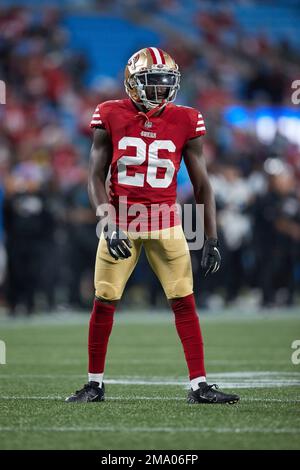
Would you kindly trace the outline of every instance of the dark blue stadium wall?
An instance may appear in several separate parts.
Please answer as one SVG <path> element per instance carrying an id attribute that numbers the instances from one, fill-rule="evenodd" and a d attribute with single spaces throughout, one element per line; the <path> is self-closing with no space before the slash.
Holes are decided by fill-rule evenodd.
<path id="1" fill-rule="evenodd" d="M 70 46 L 78 51 L 82 51 L 86 56 L 90 65 L 89 74 L 87 77 L 88 84 L 97 77 L 108 76 L 122 79 L 120 72 L 126 64 L 128 59 L 132 53 L 141 48 L 151 45 L 159 46 L 160 40 L 158 34 L 144 27 L 140 27 L 124 19 L 107 16 L 97 15 L 81 15 L 68 15 L 64 22 L 70 33 Z"/>

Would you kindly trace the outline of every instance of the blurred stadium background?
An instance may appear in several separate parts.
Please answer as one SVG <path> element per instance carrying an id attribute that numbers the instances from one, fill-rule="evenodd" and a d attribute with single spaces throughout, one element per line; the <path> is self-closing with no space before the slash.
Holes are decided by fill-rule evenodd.
<path id="1" fill-rule="evenodd" d="M 22 312 L 89 309 L 93 295 L 93 265 L 97 242 L 94 213 L 90 206 L 86 189 L 91 132 L 87 126 L 97 103 L 105 100 L 124 97 L 123 70 L 127 60 L 134 51 L 146 46 L 159 46 L 175 57 L 182 73 L 182 84 L 177 103 L 199 108 L 205 117 L 209 134 L 205 139 L 205 154 L 217 200 L 219 232 L 223 256 L 223 268 L 212 279 L 204 280 L 199 265 L 200 253 L 192 252 L 197 300 L 201 307 L 210 311 L 234 306 L 252 310 L 299 305 L 300 262 L 300 105 L 292 104 L 292 82 L 300 77 L 300 6 L 297 0 L 256 1 L 252 0 L 223 1 L 161 0 L 0 0 L 0 78 L 6 85 L 6 104 L 0 105 L 0 223 L 1 240 L 0 257 L 1 312 L 13 315 Z M 122 306 L 133 308 L 160 308 L 167 306 L 160 287 L 143 256 L 128 285 Z M 185 203 L 193 198 L 184 166 L 179 175 L 179 201 Z"/>

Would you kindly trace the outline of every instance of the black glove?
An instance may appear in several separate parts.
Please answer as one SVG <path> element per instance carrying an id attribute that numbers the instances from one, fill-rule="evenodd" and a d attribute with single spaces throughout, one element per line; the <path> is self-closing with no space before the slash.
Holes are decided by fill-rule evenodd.
<path id="1" fill-rule="evenodd" d="M 201 262 L 201 266 L 205 271 L 205 276 L 210 273 L 215 273 L 219 269 L 221 262 L 221 256 L 218 248 L 219 244 L 217 239 L 210 238 L 206 239 L 203 248 L 202 258 Z"/>
<path id="2" fill-rule="evenodd" d="M 131 242 L 125 233 L 117 226 L 110 226 L 108 223 L 103 230 L 104 238 L 106 239 L 108 251 L 112 257 L 116 260 L 121 259 L 125 259 L 131 256 L 131 252 L 129 248 L 133 247 L 132 246 Z"/>

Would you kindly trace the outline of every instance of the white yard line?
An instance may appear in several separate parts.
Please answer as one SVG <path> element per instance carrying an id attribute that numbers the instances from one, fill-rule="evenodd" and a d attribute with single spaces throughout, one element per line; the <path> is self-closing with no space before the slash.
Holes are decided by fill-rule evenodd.
<path id="1" fill-rule="evenodd" d="M 280 381 L 252 381 L 232 382 L 228 382 L 218 381 L 219 387 L 225 389 L 230 389 L 234 388 L 238 389 L 269 388 L 273 388 L 295 386 L 300 386 L 300 380 L 288 380 Z M 161 381 L 145 380 L 133 380 L 112 379 L 108 380 L 104 380 L 106 384 L 114 385 L 133 386 L 137 386 L 141 385 L 146 386 L 179 386 L 185 388 L 189 388 L 189 384 L 186 382 L 182 382 L 178 380 Z M 213 383 L 213 380 L 208 381 Z M 79 377 L 84 380 L 82 376 Z"/>
<path id="2" fill-rule="evenodd" d="M 249 388 L 266 388 L 294 386 L 300 386 L 300 372 L 265 371 L 242 371 L 238 372 L 215 373 L 207 375 L 209 383 L 217 382 L 221 388 L 234 388 L 238 389 Z M 153 376 L 149 377 L 145 376 L 136 375 L 134 376 L 123 376 L 116 378 L 105 379 L 105 384 L 120 385 L 171 386 L 179 386 L 189 388 L 188 380 L 184 377 L 169 377 L 162 379 L 161 376 Z M 85 380 L 85 375 L 81 374 L 70 374 L 66 375 L 60 374 L 0 374 L 0 378 L 4 379 L 11 378 L 25 379 L 29 380 L 36 379 L 48 379 L 52 380 L 61 379 L 72 379 Z"/>
<path id="3" fill-rule="evenodd" d="M 233 388 L 241 389 L 246 388 L 266 388 L 294 386 L 300 386 L 300 380 L 252 380 L 237 382 L 224 382 L 220 380 L 218 382 L 219 387 L 224 389 Z M 175 379 L 171 380 L 148 380 L 126 379 L 112 379 L 108 380 L 105 380 L 105 383 L 110 384 L 129 385 L 166 386 L 181 386 L 189 389 L 189 384 L 185 381 L 180 381 Z M 210 377 L 209 382 L 214 382 L 213 377 Z"/>
<path id="4" fill-rule="evenodd" d="M 219 427 L 142 427 L 127 427 L 103 426 L 81 427 L 34 427 L 27 426 L 18 428 L 14 427 L 0 427 L 0 432 L 58 432 L 62 433 L 75 432 L 111 432 L 120 434 L 121 433 L 130 433 L 134 432 L 139 433 L 183 433 L 187 432 L 208 433 L 234 433 L 238 434 L 249 433 L 274 434 L 300 434 L 300 428 L 276 428 L 278 429 L 270 428 L 248 427 L 243 428 Z"/>

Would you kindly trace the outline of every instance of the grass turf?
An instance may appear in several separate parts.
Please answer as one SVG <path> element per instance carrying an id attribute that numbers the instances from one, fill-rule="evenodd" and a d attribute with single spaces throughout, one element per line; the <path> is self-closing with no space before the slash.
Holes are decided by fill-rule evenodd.
<path id="1" fill-rule="evenodd" d="M 9 322 L 0 320 L 0 338 L 7 343 L 7 364 L 0 367 L 0 449 L 244 449 L 300 449 L 300 365 L 292 365 L 291 358 L 293 340 L 300 338 L 300 319 L 296 316 L 269 316 L 258 317 L 206 316 L 201 321 L 206 347 L 206 361 L 209 381 L 216 381 L 227 389 L 236 391 L 241 397 L 239 405 L 189 405 L 185 403 L 187 374 L 184 358 L 171 315 L 131 314 L 117 314 L 109 347 L 106 371 L 106 402 L 86 405 L 64 404 L 64 398 L 86 382 L 86 343 L 88 318 L 76 317 Z"/>

